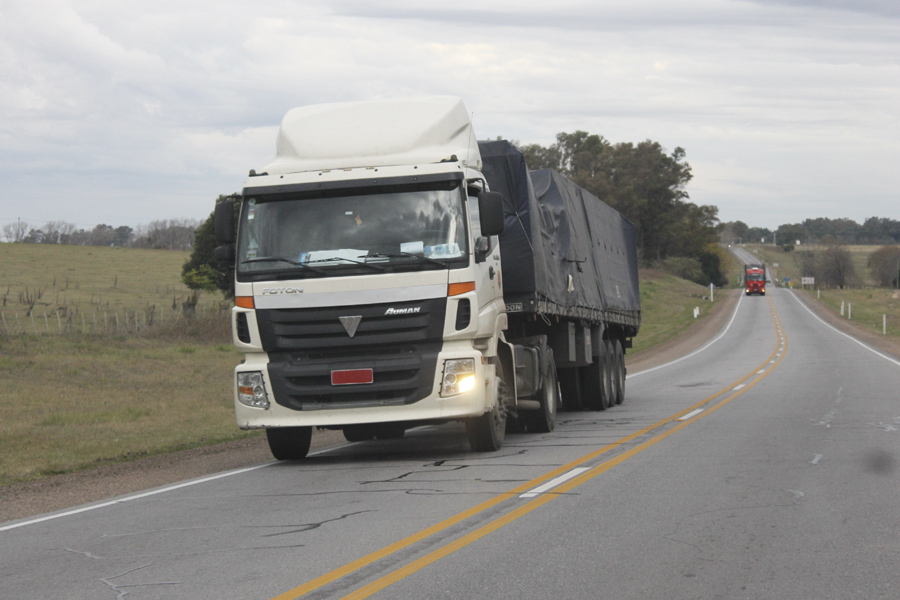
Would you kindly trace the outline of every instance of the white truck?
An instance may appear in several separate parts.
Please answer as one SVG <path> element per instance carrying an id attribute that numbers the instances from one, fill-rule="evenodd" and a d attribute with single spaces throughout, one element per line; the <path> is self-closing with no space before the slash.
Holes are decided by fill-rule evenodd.
<path id="1" fill-rule="evenodd" d="M 474 451 L 500 449 L 508 424 L 529 431 L 552 431 L 558 407 L 602 409 L 624 400 L 624 353 L 640 322 L 633 227 L 615 211 L 553 172 L 529 173 L 519 152 L 505 142 L 477 143 L 465 104 L 453 97 L 356 102 L 308 106 L 288 111 L 280 127 L 274 160 L 247 178 L 241 194 L 218 203 L 214 215 L 219 260 L 235 266 L 233 339 L 245 358 L 235 369 L 234 390 L 237 423 L 241 429 L 265 429 L 272 454 L 279 460 L 299 460 L 307 455 L 313 428 L 341 429 L 349 441 L 402 437 L 407 428 L 462 419 Z M 610 259 L 615 275 L 603 274 Z M 491 157 L 486 169 L 481 153 Z"/>

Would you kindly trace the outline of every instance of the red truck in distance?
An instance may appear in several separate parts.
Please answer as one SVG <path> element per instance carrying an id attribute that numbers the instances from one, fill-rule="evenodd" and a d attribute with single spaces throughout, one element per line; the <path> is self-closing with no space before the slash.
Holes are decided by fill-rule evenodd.
<path id="1" fill-rule="evenodd" d="M 765 295 L 766 271 L 764 264 L 744 264 L 744 283 L 746 295 L 756 294 Z"/>

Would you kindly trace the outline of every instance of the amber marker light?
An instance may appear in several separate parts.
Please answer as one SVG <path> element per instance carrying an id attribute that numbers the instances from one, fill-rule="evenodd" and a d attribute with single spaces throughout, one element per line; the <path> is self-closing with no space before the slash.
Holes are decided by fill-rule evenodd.
<path id="1" fill-rule="evenodd" d="M 235 296 L 235 306 L 242 308 L 249 309 L 255 309 L 254 298 L 251 296 Z"/>
<path id="2" fill-rule="evenodd" d="M 475 290 L 475 282 L 473 281 L 471 282 L 453 283 L 449 284 L 448 289 L 448 296 L 453 296 L 460 295 L 465 293 L 470 292 Z"/>

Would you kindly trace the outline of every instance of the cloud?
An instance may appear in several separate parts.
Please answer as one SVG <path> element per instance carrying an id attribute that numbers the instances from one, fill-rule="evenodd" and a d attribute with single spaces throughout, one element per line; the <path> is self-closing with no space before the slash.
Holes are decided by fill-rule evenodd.
<path id="1" fill-rule="evenodd" d="M 477 135 L 549 144 L 560 131 L 586 130 L 616 142 L 656 140 L 669 150 L 683 146 L 696 174 L 688 189 L 694 202 L 719 205 L 721 219 L 771 226 L 810 210 L 808 217 L 891 216 L 900 180 L 893 166 L 900 157 L 900 64 L 900 10 L 891 2 L 690 0 L 678 3 L 644 0 L 632 3 L 561 0 L 556 3 L 462 0 L 452 6 L 417 2 L 308 1 L 262 5 L 230 0 L 211 2 L 68 0 L 34 0 L 0 6 L 0 172 L 12 193 L 0 201 L 0 219 L 63 220 L 135 225 L 165 218 L 204 218 L 217 194 L 238 190 L 248 169 L 264 164 L 273 154 L 276 128 L 288 108 L 312 103 L 433 94 L 460 95 L 474 115 Z M 769 198 L 765 211 L 752 209 Z"/>

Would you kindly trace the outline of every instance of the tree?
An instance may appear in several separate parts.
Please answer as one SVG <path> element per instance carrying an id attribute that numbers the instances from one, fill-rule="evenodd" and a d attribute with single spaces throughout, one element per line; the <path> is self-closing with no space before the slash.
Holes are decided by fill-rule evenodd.
<path id="1" fill-rule="evenodd" d="M 880 248 L 871 254 L 868 259 L 867 266 L 872 277 L 880 287 L 886 287 L 897 288 L 900 275 L 900 246 L 892 245 L 887 245 Z"/>
<path id="2" fill-rule="evenodd" d="M 819 255 L 819 279 L 817 279 L 823 287 L 835 287 L 842 289 L 847 286 L 856 284 L 857 280 L 851 253 L 839 242 L 832 237 L 827 248 Z"/>
<path id="3" fill-rule="evenodd" d="M 200 222 L 194 219 L 171 220 L 152 221 L 143 231 L 139 233 L 133 245 L 137 247 L 160 249 L 185 250 L 190 248 L 194 240 L 194 234 Z"/>
<path id="4" fill-rule="evenodd" d="M 211 213 L 207 220 L 195 230 L 192 249 L 190 257 L 184 264 L 182 270 L 182 280 L 190 289 L 212 291 L 217 289 L 223 292 L 226 298 L 234 297 L 234 274 L 232 268 L 228 266 L 223 266 L 215 259 L 214 252 L 218 244 L 215 238 L 214 223 L 214 213 Z M 223 200 L 226 196 L 220 195 L 218 201 Z"/>
<path id="5" fill-rule="evenodd" d="M 779 226 L 775 233 L 778 243 L 785 244 L 794 244 L 797 240 L 802 244 L 808 243 L 811 237 L 809 233 L 802 224 L 784 224 Z"/>
<path id="6" fill-rule="evenodd" d="M 23 242 L 29 228 L 28 223 L 20 220 L 8 224 L 3 227 L 4 238 L 10 243 L 19 243 Z"/>
<path id="7" fill-rule="evenodd" d="M 721 242 L 726 244 L 739 243 L 755 243 L 759 241 L 759 238 L 753 240 L 750 236 L 750 229 L 743 221 L 735 221 L 722 224 L 720 235 Z"/>

